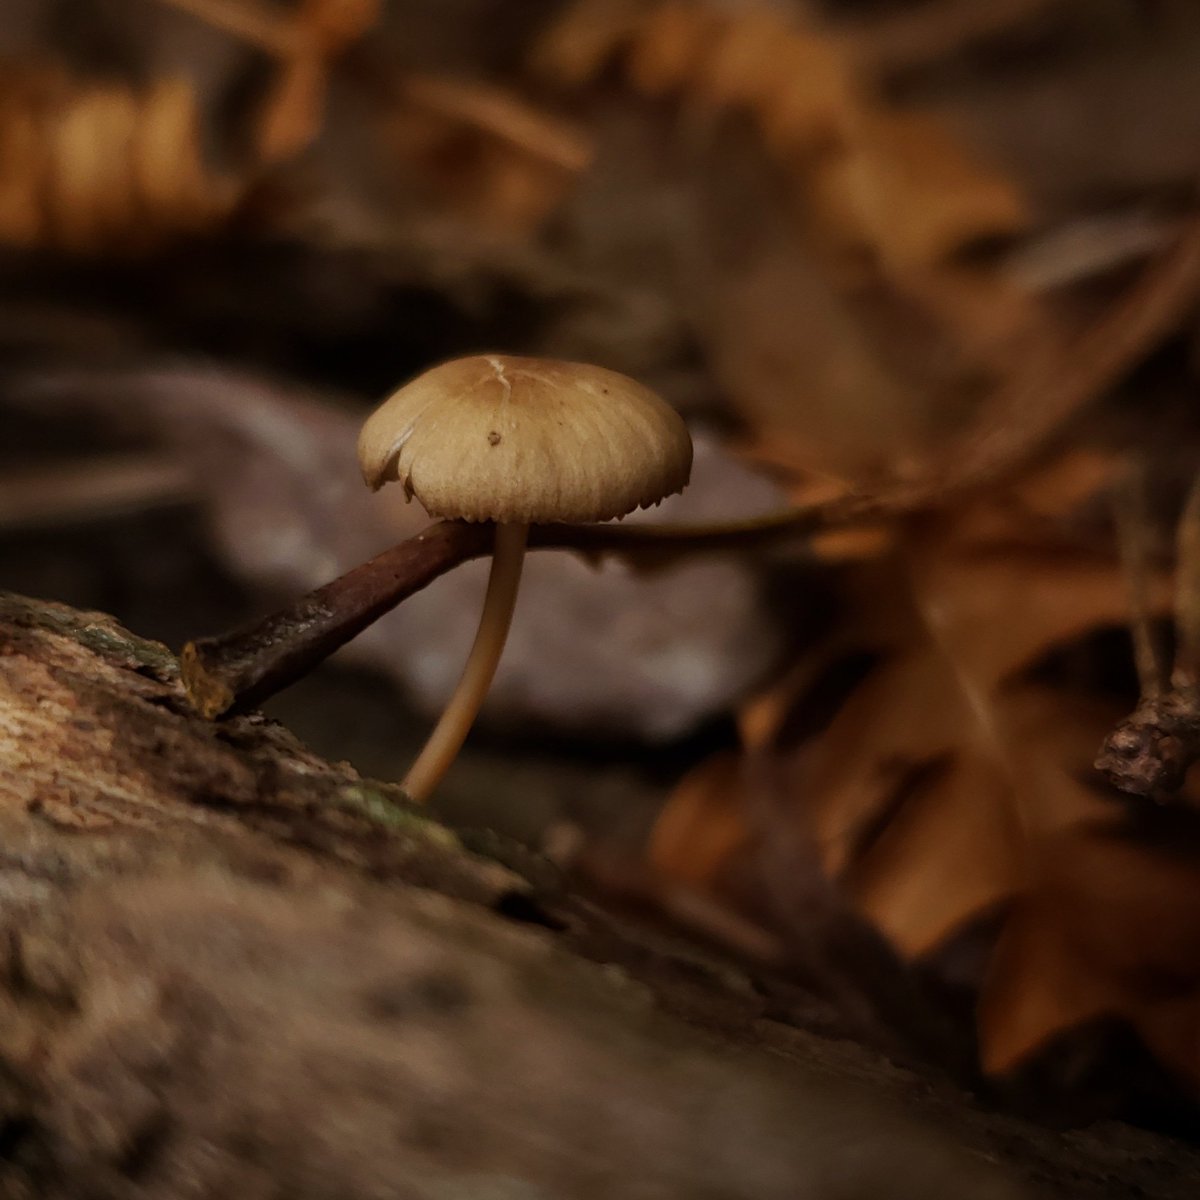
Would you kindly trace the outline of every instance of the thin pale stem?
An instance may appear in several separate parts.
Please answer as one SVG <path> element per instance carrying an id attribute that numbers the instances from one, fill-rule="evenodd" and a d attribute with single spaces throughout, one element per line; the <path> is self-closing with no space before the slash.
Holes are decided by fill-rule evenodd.
<path id="1" fill-rule="evenodd" d="M 437 724 L 402 785 L 412 800 L 423 803 L 436 787 L 457 755 L 487 694 L 505 643 L 515 604 L 524 558 L 529 526 L 524 524 L 497 524 L 492 564 L 486 596 L 476 637 L 458 685 Z"/>

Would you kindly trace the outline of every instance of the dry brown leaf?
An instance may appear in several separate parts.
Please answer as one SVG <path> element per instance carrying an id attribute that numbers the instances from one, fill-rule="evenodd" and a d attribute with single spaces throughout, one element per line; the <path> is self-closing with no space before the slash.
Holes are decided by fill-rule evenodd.
<path id="1" fill-rule="evenodd" d="M 1022 891 L 1027 878 L 1029 847 L 1062 826 L 1068 827 L 1104 812 L 1107 802 L 1101 793 L 1080 781 L 1095 745 L 1096 730 L 1112 717 L 1107 706 L 1098 715 L 1077 697 L 1048 689 L 1025 687 L 1011 691 L 997 702 L 990 717 L 999 746 L 997 752 L 966 745 L 906 792 L 885 797 L 890 807 L 874 814 L 885 819 L 883 830 L 847 864 L 842 880 L 861 908 L 907 957 L 920 957 L 972 920 Z"/>
<path id="2" fill-rule="evenodd" d="M 614 30 L 613 46 L 624 40 L 629 39 L 626 67 L 630 80 L 637 91 L 649 97 L 657 98 L 680 92 L 690 81 L 696 60 L 708 50 L 712 41 L 719 37 L 719 24 L 697 19 L 695 6 L 686 0 L 666 0 L 644 16 L 641 23 Z"/>
<path id="3" fill-rule="evenodd" d="M 861 481 L 889 474 L 895 463 L 918 455 L 938 423 L 916 385 L 872 335 L 850 297 L 836 287 L 792 229 L 764 228 L 762 240 L 736 261 L 715 271 L 696 292 L 697 318 L 715 375 L 755 434 L 752 455 L 759 461 L 785 467 L 800 478 L 819 471 Z M 759 214 L 765 226 L 772 221 L 770 211 Z"/>
<path id="4" fill-rule="evenodd" d="M 1121 624 L 1127 606 L 1123 582 L 1114 565 L 1036 551 L 942 557 L 918 546 L 907 557 L 913 607 L 907 616 L 877 603 L 882 594 L 903 605 L 904 579 L 867 576 L 861 602 L 863 647 L 887 656 L 847 698 L 825 730 L 791 755 L 792 778 L 828 872 L 843 879 L 864 910 L 908 955 L 920 955 L 991 903 L 1011 895 L 1021 885 L 1028 843 L 1062 826 L 1095 814 L 1102 801 L 1079 781 L 1114 710 L 1012 680 L 1056 645 L 1102 624 Z"/>
<path id="5" fill-rule="evenodd" d="M 1200 287 L 1200 222 L 1181 223 L 1174 242 L 1095 317 L 1086 305 L 1027 296 L 1014 298 L 1010 288 L 979 280 L 981 291 L 956 314 L 958 269 L 909 276 L 900 287 L 882 282 L 839 290 L 809 245 L 765 194 L 755 194 L 742 179 L 740 207 L 713 195 L 705 242 L 711 256 L 690 290 L 717 374 L 732 400 L 761 436 L 751 451 L 777 467 L 790 465 L 802 478 L 813 471 L 840 472 L 863 490 L 936 506 L 940 494 L 979 490 L 986 481 L 1009 477 L 1043 450 L 1086 405 L 1100 397 L 1183 320 Z M 928 291 L 932 280 L 941 296 L 914 307 L 907 293 Z M 755 200 L 753 226 L 737 214 Z"/>
<path id="6" fill-rule="evenodd" d="M 237 185 L 232 181 L 214 180 L 204 162 L 199 141 L 199 120 L 191 87 L 184 80 L 165 80 L 155 84 L 146 103 L 131 150 L 131 177 L 143 219 L 156 231 L 164 235 L 176 228 L 186 231 L 200 230 L 217 222 L 232 210 L 237 200 Z"/>
<path id="7" fill-rule="evenodd" d="M 187 13 L 270 54 L 286 56 L 294 46 L 295 23 L 276 7 L 261 0 L 159 0 L 159 2 Z"/>
<path id="8" fill-rule="evenodd" d="M 314 139 L 322 122 L 329 67 L 334 58 L 377 20 L 380 0 L 308 0 L 293 17 L 258 4 L 216 0 L 165 0 L 281 58 L 279 77 L 259 116 L 256 163 L 239 178 L 224 177 L 205 162 L 202 121 L 193 87 L 182 79 L 164 78 L 139 91 L 122 84 L 73 80 L 55 68 L 10 69 L 0 95 L 0 239 L 14 245 L 51 247 L 75 253 L 122 252 L 148 249 L 172 237 L 215 228 L 230 216 L 262 167 L 298 153 Z"/>
<path id="9" fill-rule="evenodd" d="M 1111 820 L 1067 831 L 1041 846 L 1028 892 L 1000 938 L 980 1003 L 980 1024 L 986 1069 L 1003 1073 L 1059 1033 L 1090 1017 L 1105 1015 L 1126 1017 L 1163 1061 L 1200 1083 L 1200 864 L 1194 827 L 1168 832 L 1167 838 L 1147 839 Z"/>
<path id="10" fill-rule="evenodd" d="M 688 265 L 685 300 L 722 388 L 753 430 L 760 451 L 804 474 L 822 470 L 869 488 L 919 475 L 939 445 L 1020 370 L 1051 359 L 1068 332 L 1059 314 L 1002 270 L 964 266 L 962 252 L 1023 230 L 1031 217 L 1022 192 L 930 114 L 895 108 L 848 54 L 839 33 L 796 15 L 754 4 L 736 9 L 699 0 L 668 0 L 641 6 L 587 0 L 570 6 L 537 48 L 533 61 L 545 75 L 576 87 L 616 63 L 631 91 L 675 103 L 689 148 L 702 144 L 699 129 L 709 128 L 712 142 L 692 172 L 701 234 L 680 253 Z M 746 130 L 757 131 L 757 146 L 748 145 Z"/>
<path id="11" fill-rule="evenodd" d="M 529 58 L 530 67 L 537 75 L 567 87 L 583 86 L 596 78 L 619 47 L 625 43 L 646 13 L 645 0 L 578 0 L 566 7 L 563 15 L 548 28 L 532 49 Z"/>
<path id="12" fill-rule="evenodd" d="M 294 54 L 281 68 L 276 81 L 263 106 L 255 139 L 257 159 L 265 164 L 275 163 L 298 154 L 315 139 L 321 127 L 325 105 L 328 80 L 328 64 L 315 45 Z"/>
<path id="13" fill-rule="evenodd" d="M 775 8 L 670 0 L 645 5 L 589 0 L 571 5 L 537 52 L 542 73 L 572 87 L 620 78 L 637 96 L 671 102 L 692 161 L 699 234 L 687 249 L 686 298 L 716 378 L 748 427 L 747 452 L 809 486 L 818 473 L 874 494 L 899 495 L 925 482 L 934 509 L 938 482 L 986 479 L 1028 463 L 1072 417 L 1169 333 L 1194 295 L 1200 242 L 1190 230 L 1095 324 L 1095 294 L 1056 294 L 990 258 L 1041 219 L 1019 186 L 931 112 L 898 108 L 877 84 L 861 42 Z M 1135 1022 L 1148 1043 L 1177 1063 L 1196 1062 L 1194 984 L 1154 997 L 1129 990 L 1122 969 L 1144 982 L 1170 955 L 1142 948 L 1125 960 L 1041 915 L 1043 848 L 1078 842 L 1113 803 L 1092 772 L 1094 751 L 1120 709 L 1063 679 L 1053 684 L 1031 670 L 1063 647 L 1126 622 L 1130 600 L 1116 555 L 1069 539 L 1091 521 L 1117 466 L 1112 456 L 1083 448 L 1022 483 L 855 545 L 813 547 L 838 562 L 838 579 L 856 581 L 841 627 L 739 715 L 748 752 L 778 767 L 779 796 L 735 759 L 723 757 L 692 772 L 666 806 L 647 853 L 662 874 L 743 905 L 753 889 L 729 873 L 767 871 L 754 852 L 770 820 L 789 823 L 779 840 L 813 847 L 825 870 L 907 957 L 925 956 L 987 915 L 1013 910 L 989 988 L 1010 1009 L 1017 1033 L 984 1019 L 987 1065 L 1005 1064 L 1067 1025 L 1115 1011 Z M 1149 887 L 1128 922 L 1109 922 L 1118 945 L 1137 947 L 1139 922 L 1161 920 L 1187 889 L 1170 899 Z M 1146 607 L 1161 616 L 1172 606 L 1165 579 L 1156 578 Z M 953 37 L 968 42 L 994 24 L 974 13 Z M 821 707 L 839 673 L 846 690 L 830 714 Z M 1020 20 L 1038 5 L 1015 1 L 1003 20 Z M 1141 895 L 1143 872 L 1130 860 L 1127 886 Z M 1046 986 L 1026 990 L 1027 962 Z"/>
<path id="14" fill-rule="evenodd" d="M 862 85 L 836 41 L 814 37 L 787 39 L 772 55 L 783 69 L 769 74 L 769 86 L 751 100 L 764 145 L 782 162 L 803 162 L 821 150 L 835 150 L 847 145 L 852 135 L 854 114 L 865 105 Z"/>
<path id="15" fill-rule="evenodd" d="M 1109 981 L 1098 980 L 1087 968 L 1064 930 L 1032 899 L 1015 904 L 990 961 L 985 994 L 978 1011 L 982 1067 L 990 1075 L 1002 1074 L 1052 1039 L 1055 1034 L 1099 1017 L 1116 1014 L 1123 1005 L 1122 990 L 1114 990 Z"/>
<path id="16" fill-rule="evenodd" d="M 299 25 L 326 55 L 333 55 L 362 36 L 378 22 L 382 9 L 381 0 L 305 0 L 297 17 Z"/>

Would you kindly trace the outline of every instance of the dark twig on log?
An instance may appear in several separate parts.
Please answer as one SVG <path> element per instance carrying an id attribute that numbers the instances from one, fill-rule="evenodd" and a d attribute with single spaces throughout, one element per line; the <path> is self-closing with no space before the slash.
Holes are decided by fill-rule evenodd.
<path id="1" fill-rule="evenodd" d="M 252 708 L 300 678 L 386 612 L 452 568 L 491 550 L 491 526 L 444 521 L 401 543 L 254 624 L 225 635 L 193 641 L 186 646 L 181 659 L 185 688 L 198 711 L 211 720 Z M 870 518 L 875 514 L 872 502 L 854 497 L 740 522 L 682 527 L 625 525 L 580 526 L 551 524 L 531 528 L 529 549 L 573 550 L 590 555 L 617 554 L 641 563 L 660 563 L 687 554 L 740 550 Z"/>

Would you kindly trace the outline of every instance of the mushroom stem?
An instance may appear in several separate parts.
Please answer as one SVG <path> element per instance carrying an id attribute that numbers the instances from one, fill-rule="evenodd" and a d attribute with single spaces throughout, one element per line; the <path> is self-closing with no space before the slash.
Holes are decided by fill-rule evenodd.
<path id="1" fill-rule="evenodd" d="M 441 780 L 461 748 L 488 691 L 506 640 L 514 608 L 522 570 L 529 527 L 523 523 L 496 523 L 493 557 L 486 596 L 475 639 L 457 687 L 425 745 L 401 785 L 413 801 L 424 802 Z"/>

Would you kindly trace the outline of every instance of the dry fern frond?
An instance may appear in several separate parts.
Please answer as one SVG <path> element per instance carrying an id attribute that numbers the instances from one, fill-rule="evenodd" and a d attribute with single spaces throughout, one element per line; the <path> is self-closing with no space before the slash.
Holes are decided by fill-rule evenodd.
<path id="1" fill-rule="evenodd" d="M 845 571 L 848 616 L 841 629 L 742 714 L 742 734 L 760 779 L 725 754 L 680 784 L 654 830 L 647 853 L 655 869 L 753 915 L 756 842 L 799 828 L 826 872 L 907 958 L 922 959 L 988 913 L 1001 918 L 978 999 L 982 1066 L 992 1075 L 1009 1072 L 1062 1033 L 1101 1017 L 1127 1021 L 1162 1063 L 1200 1085 L 1196 1032 L 1200 1025 L 1200 827 L 1194 810 L 1158 808 L 1125 818 L 1090 770 L 1090 758 L 1116 703 L 1042 673 L 1049 653 L 1096 629 L 1118 627 L 1126 617 L 1126 582 L 1117 558 L 1053 543 L 1043 518 L 1093 504 L 1106 473 L 1090 458 L 1053 466 L 1011 493 L 1003 509 L 994 495 L 900 541 L 891 556 Z M 822 664 L 865 663 L 830 715 L 822 706 Z M 1170 612 L 1173 596 L 1169 578 L 1158 568 L 1142 579 L 1144 609 L 1158 619 Z M 1108 485 L 1120 466 L 1108 458 Z"/>
<path id="2" fill-rule="evenodd" d="M 198 232 L 220 223 L 232 211 L 240 192 L 237 184 L 212 172 L 203 161 L 199 115 L 192 87 L 182 80 L 162 80 L 140 94 L 117 84 L 81 84 L 56 71 L 15 74 L 0 95 L 0 240 L 13 245 L 85 253 L 144 249 L 173 236 Z"/>

